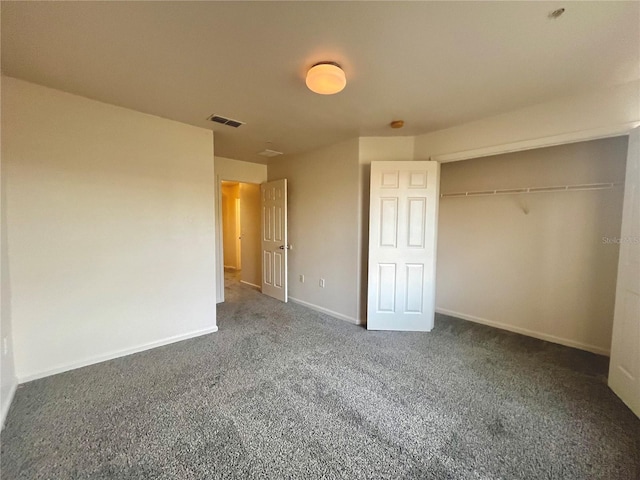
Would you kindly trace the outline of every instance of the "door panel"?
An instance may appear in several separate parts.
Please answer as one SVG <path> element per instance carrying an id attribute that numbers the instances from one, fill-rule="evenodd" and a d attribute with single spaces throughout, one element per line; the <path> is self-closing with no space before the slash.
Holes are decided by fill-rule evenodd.
<path id="1" fill-rule="evenodd" d="M 420 264 L 406 264 L 406 281 L 407 285 L 406 304 L 406 313 L 420 313 L 423 311 L 424 293 L 424 265 Z"/>
<path id="2" fill-rule="evenodd" d="M 287 303 L 288 298 L 287 291 L 287 260 L 288 254 L 287 231 L 287 180 L 268 182 L 261 185 L 262 233 L 262 240 L 263 262 L 262 293 Z"/>
<path id="3" fill-rule="evenodd" d="M 640 129 L 637 128 L 630 133 L 627 161 L 619 260 L 611 351 L 609 379 L 609 386 L 640 418 Z"/>
<path id="4" fill-rule="evenodd" d="M 397 198 L 382 198 L 380 212 L 381 210 L 380 225 L 380 246 L 387 247 L 397 247 L 397 234 L 398 200 Z"/>
<path id="5" fill-rule="evenodd" d="M 375 330 L 405 330 L 428 331 L 433 328 L 435 309 L 435 265 L 437 214 L 439 178 L 439 163 L 430 162 L 373 162 L 371 168 L 371 196 L 369 254 L 369 276 L 367 328 Z"/>

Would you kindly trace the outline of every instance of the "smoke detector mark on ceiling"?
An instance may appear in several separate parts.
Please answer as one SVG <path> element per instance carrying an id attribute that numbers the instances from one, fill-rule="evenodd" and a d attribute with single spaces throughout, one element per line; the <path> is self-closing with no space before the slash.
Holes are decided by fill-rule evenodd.
<path id="1" fill-rule="evenodd" d="M 218 123 L 236 128 L 240 126 L 245 124 L 245 122 L 240 121 L 221 116 L 221 115 L 214 114 L 207 118 L 209 120 L 213 122 Z"/>
<path id="2" fill-rule="evenodd" d="M 258 153 L 258 155 L 259 155 L 270 158 L 271 157 L 273 157 L 284 154 L 281 152 L 269 149 L 265 149 L 264 151 Z"/>

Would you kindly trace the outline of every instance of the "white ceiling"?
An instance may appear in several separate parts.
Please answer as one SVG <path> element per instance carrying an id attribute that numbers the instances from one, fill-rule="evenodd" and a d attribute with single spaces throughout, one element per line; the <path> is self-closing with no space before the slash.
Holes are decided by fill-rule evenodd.
<path id="1" fill-rule="evenodd" d="M 556 98 L 640 78 L 640 2 L 131 2 L 1 2 L 2 73 L 87 97 L 214 130 L 216 155 L 265 163 L 257 153 L 267 147 L 290 154 L 304 152 L 357 135 L 410 135 L 424 133 Z M 349 80 L 345 91 L 333 96 L 312 94 L 303 83 L 306 70 L 314 63 L 327 60 L 341 63 Z M 213 113 L 247 122 L 237 129 L 208 122 L 207 117 Z M 392 119 L 405 119 L 405 129 L 393 131 L 387 126 Z M 558 19 L 547 18 L 550 11 L 565 6 L 566 13 Z"/>

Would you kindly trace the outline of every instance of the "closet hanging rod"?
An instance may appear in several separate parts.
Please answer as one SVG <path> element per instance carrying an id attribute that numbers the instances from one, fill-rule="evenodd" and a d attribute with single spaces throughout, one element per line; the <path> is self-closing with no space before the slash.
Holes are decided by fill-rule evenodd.
<path id="1" fill-rule="evenodd" d="M 584 184 L 559 186 L 533 187 L 510 189 L 502 189 L 445 193 L 440 195 L 441 198 L 452 197 L 459 197 L 482 196 L 497 195 L 516 194 L 539 193 L 573 191 L 602 190 L 614 188 L 622 186 L 622 182 L 604 183 Z"/>

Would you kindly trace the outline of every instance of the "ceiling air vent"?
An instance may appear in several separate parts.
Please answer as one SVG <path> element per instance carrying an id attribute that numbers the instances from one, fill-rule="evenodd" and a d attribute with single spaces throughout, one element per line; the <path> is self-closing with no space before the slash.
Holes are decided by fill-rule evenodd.
<path id="1" fill-rule="evenodd" d="M 270 158 L 271 157 L 273 157 L 284 154 L 281 152 L 269 149 L 265 149 L 264 151 L 258 153 L 258 155 L 259 155 Z"/>
<path id="2" fill-rule="evenodd" d="M 209 120 L 213 122 L 218 123 L 236 128 L 240 126 L 245 124 L 245 123 L 238 120 L 231 119 L 215 114 L 214 114 L 207 118 Z"/>

